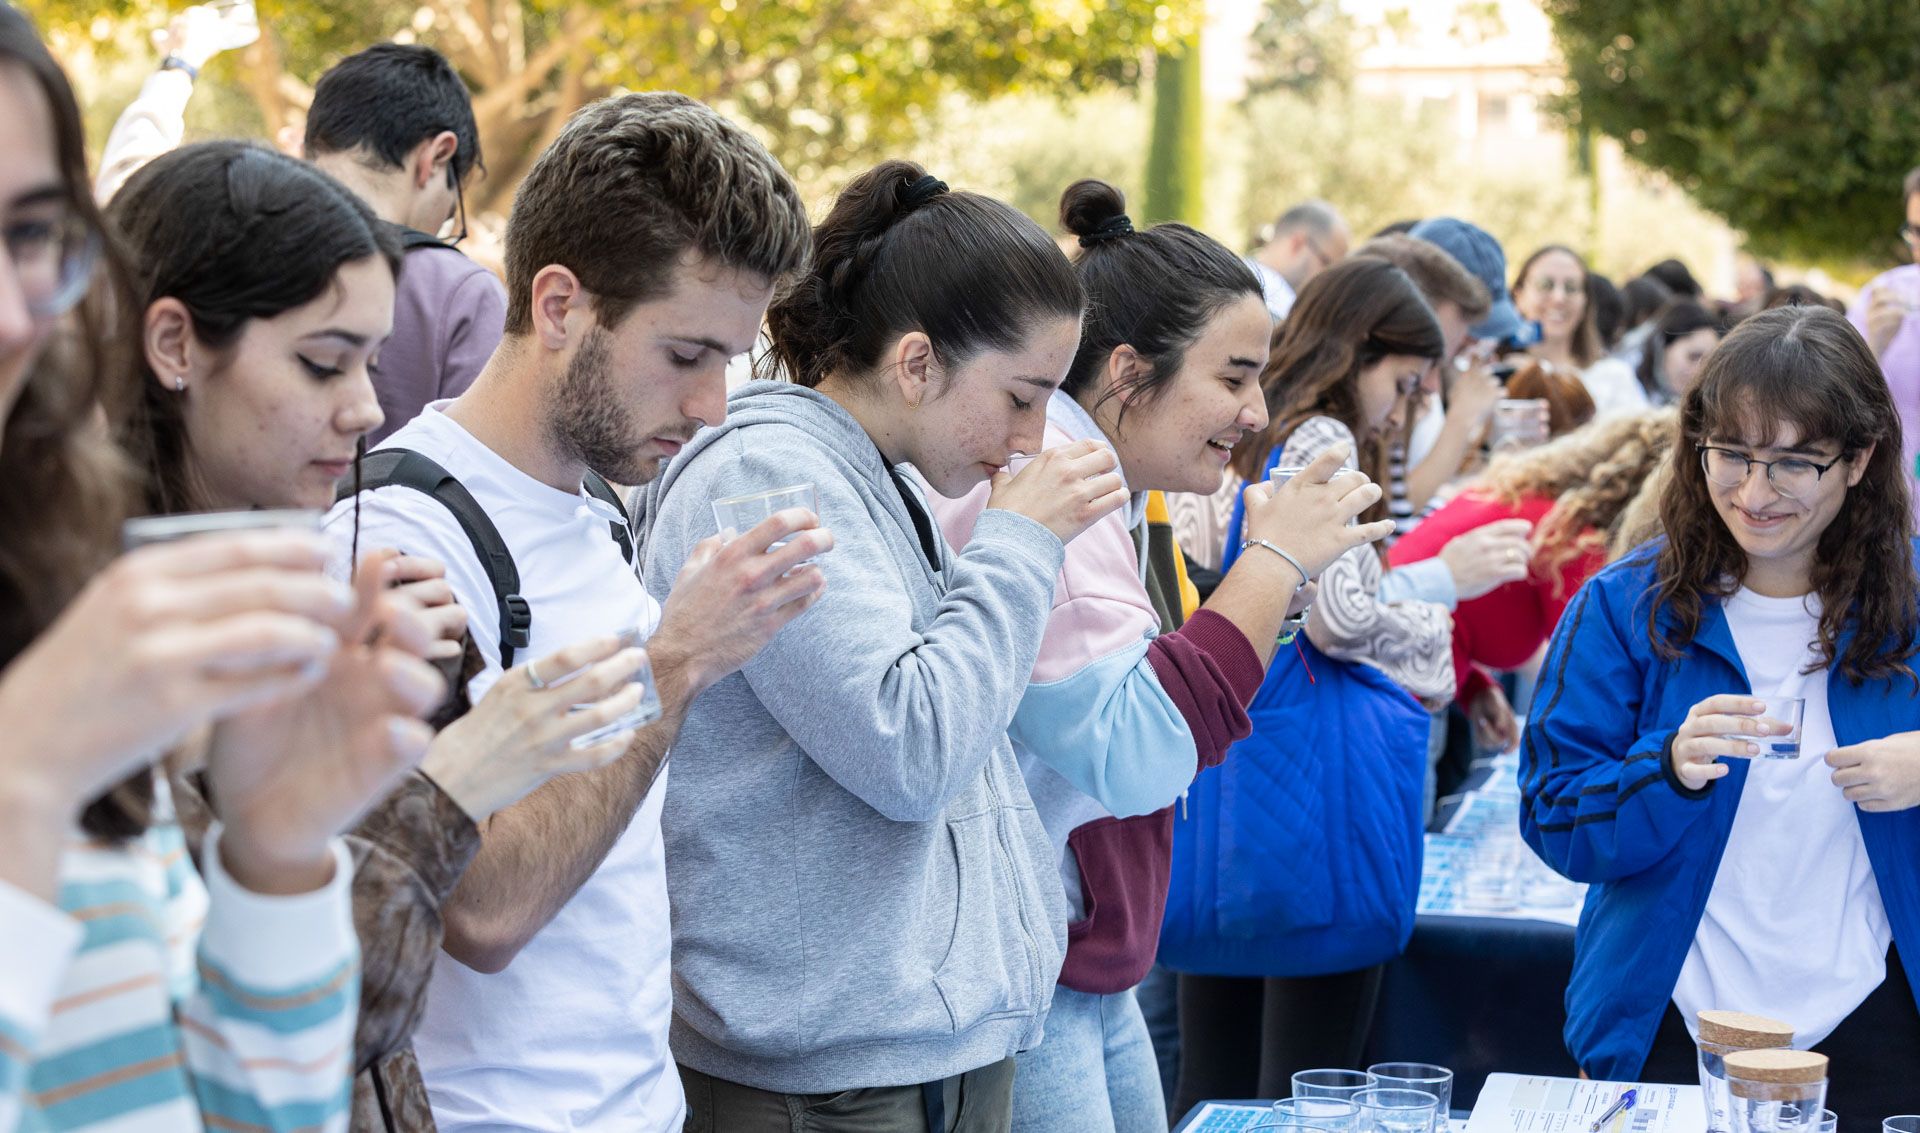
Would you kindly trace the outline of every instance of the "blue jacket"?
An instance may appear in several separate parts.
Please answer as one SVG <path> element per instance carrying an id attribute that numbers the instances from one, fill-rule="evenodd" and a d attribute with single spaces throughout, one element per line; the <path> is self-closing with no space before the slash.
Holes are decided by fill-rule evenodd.
<path id="1" fill-rule="evenodd" d="M 1681 660 L 1666 662 L 1653 652 L 1647 625 L 1658 543 L 1608 568 L 1579 591 L 1552 639 L 1522 746 L 1522 834 L 1547 862 L 1570 878 L 1591 884 L 1577 931 L 1574 969 L 1566 996 L 1568 1049 L 1580 1067 L 1596 1079 L 1635 1081 L 1645 1061 L 1707 903 L 1749 769 L 1745 761 L 1731 760 L 1729 775 L 1694 792 L 1672 777 L 1665 754 L 1672 737 L 1693 705 L 1711 695 L 1752 692 L 1721 605 L 1707 603 L 1698 633 Z M 1857 813 L 1864 839 L 1901 957 L 1920 957 L 1920 808 L 1894 813 Z M 1905 677 L 1856 685 L 1836 676 L 1827 690 L 1835 736 L 1841 746 L 1920 729 L 1920 700 Z"/>
<path id="2" fill-rule="evenodd" d="M 1248 711 L 1253 734 L 1235 744 L 1225 762 L 1198 775 L 1174 827 L 1170 891 L 1160 939 L 1159 963 L 1178 972 L 1226 976 L 1293 977 L 1347 972 L 1383 962 L 1402 952 L 1414 926 L 1422 858 L 1421 806 L 1429 724 L 1427 711 L 1382 672 L 1361 664 L 1337 661 L 1316 651 L 1304 634 L 1278 652 Z"/>

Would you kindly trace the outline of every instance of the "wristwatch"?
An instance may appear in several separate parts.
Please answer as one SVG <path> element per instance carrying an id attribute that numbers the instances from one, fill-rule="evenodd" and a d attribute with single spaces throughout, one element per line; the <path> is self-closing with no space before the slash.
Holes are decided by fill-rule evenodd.
<path id="1" fill-rule="evenodd" d="M 161 61 L 160 70 L 178 70 L 186 74 L 190 80 L 198 81 L 199 69 L 175 54 L 169 54 Z"/>

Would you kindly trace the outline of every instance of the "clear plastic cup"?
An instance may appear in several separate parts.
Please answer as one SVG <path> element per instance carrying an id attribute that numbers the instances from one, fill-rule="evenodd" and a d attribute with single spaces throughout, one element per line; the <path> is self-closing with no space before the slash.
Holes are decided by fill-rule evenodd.
<path id="1" fill-rule="evenodd" d="M 1785 735 L 1754 736 L 1741 734 L 1725 737 L 1753 743 L 1760 749 L 1757 758 L 1776 759 L 1796 759 L 1800 757 L 1805 700 L 1799 697 L 1772 696 L 1760 698 L 1765 704 L 1762 718 L 1789 725 L 1792 731 Z"/>
<path id="2" fill-rule="evenodd" d="M 1496 403 L 1489 434 L 1489 448 L 1496 452 L 1527 448 L 1543 443 L 1550 438 L 1550 405 L 1545 399 L 1519 399 L 1507 398 Z"/>
<path id="3" fill-rule="evenodd" d="M 1292 1096 L 1298 1098 L 1329 1098 L 1351 1102 L 1358 1093 L 1377 1087 L 1377 1083 L 1372 1075 L 1362 1071 L 1339 1069 L 1318 1069 L 1297 1072 L 1291 1076 Z"/>
<path id="4" fill-rule="evenodd" d="M 1351 1101 L 1319 1097 L 1290 1097 L 1275 1102 L 1271 1108 L 1272 1115 L 1326 1129 L 1333 1133 L 1365 1133 L 1366 1125 L 1362 1110 Z"/>
<path id="5" fill-rule="evenodd" d="M 1269 484 L 1276 489 L 1283 485 L 1295 476 L 1305 471 L 1304 467 L 1298 466 L 1277 466 L 1269 472 Z"/>
<path id="6" fill-rule="evenodd" d="M 1920 1133 L 1920 1115 L 1898 1115 L 1885 1118 L 1883 1122 L 1883 1133 Z"/>
<path id="7" fill-rule="evenodd" d="M 1340 1133 L 1340 1131 L 1323 1126 L 1311 1124 L 1295 1118 L 1270 1111 L 1252 1120 L 1250 1124 L 1244 1127 L 1247 1133 L 1252 1133 L 1257 1130 L 1278 1133 L 1283 1130 L 1287 1133 Z"/>
<path id="8" fill-rule="evenodd" d="M 1837 1133 L 1837 1115 L 1832 1109 L 1820 1109 L 1817 1127 L 1820 1133 Z M 1790 1121 L 1797 1122 L 1802 1120 L 1799 1103 L 1785 1103 L 1783 1111 Z"/>
<path id="9" fill-rule="evenodd" d="M 574 738 L 569 745 L 576 750 L 588 748 L 658 720 L 663 714 L 663 708 L 653 679 L 650 658 L 643 657 L 639 668 L 630 679 L 631 683 L 642 685 L 642 697 L 636 707 L 608 724 Z M 638 629 L 631 629 L 620 634 L 623 648 L 639 647 L 643 642 Z M 569 674 L 551 683 L 560 684 L 577 674 Z M 584 711 L 592 705 L 576 705 L 572 711 Z"/>
<path id="10" fill-rule="evenodd" d="M 1419 1091 L 1434 1095 L 1438 1102 L 1439 1119 L 1443 1122 L 1450 1111 L 1454 1075 L 1450 1069 L 1434 1064 L 1399 1062 L 1395 1063 L 1379 1063 L 1368 1067 L 1368 1073 L 1373 1075 L 1381 1088 L 1393 1088 Z"/>
<path id="11" fill-rule="evenodd" d="M 1370 1129 L 1378 1133 L 1434 1133 L 1439 1116 L 1439 1098 L 1425 1091 L 1404 1089 L 1373 1088 L 1357 1092 L 1351 1100 L 1361 1109 Z"/>
<path id="12" fill-rule="evenodd" d="M 729 539 L 749 530 L 778 512 L 794 508 L 801 508 L 818 515 L 818 498 L 816 486 L 810 482 L 747 495 L 716 500 L 712 506 L 718 530 Z M 790 540 L 791 536 L 773 543 L 769 551 L 777 549 Z"/>

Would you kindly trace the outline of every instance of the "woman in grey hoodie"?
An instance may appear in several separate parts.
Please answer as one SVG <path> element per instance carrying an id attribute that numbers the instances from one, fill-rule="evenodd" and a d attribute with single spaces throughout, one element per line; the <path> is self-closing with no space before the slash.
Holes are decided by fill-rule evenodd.
<path id="1" fill-rule="evenodd" d="M 687 1088 L 691 1130 L 1005 1130 L 1015 1054 L 1038 1043 L 1065 946 L 1066 911 L 1052 846 L 1030 800 L 1006 733 L 1042 640 L 1065 542 L 1126 501 L 1111 450 L 1090 440 L 1047 452 L 1011 477 L 1008 460 L 1040 449 L 1048 397 L 1064 378 L 1078 346 L 1084 294 L 1067 260 L 1039 226 L 1001 202 L 948 188 L 912 163 L 887 162 L 852 182 L 815 234 L 815 264 L 807 280 L 768 312 L 775 360 L 791 380 L 750 384 L 730 397 L 725 424 L 701 432 L 648 491 L 645 576 L 658 593 L 716 530 L 712 501 L 811 481 L 836 545 L 821 561 L 825 594 L 752 662 L 699 698 L 676 745 L 663 820 L 674 931 L 674 1052 Z M 951 553 L 904 464 L 946 496 L 993 481 L 992 497 L 965 551 Z"/>

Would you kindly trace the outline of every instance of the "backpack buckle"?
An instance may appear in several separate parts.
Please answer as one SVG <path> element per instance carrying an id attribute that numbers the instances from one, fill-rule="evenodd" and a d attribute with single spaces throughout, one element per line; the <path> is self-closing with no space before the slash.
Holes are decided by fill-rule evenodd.
<path id="1" fill-rule="evenodd" d="M 516 649 L 528 647 L 531 621 L 531 611 L 529 603 L 519 594 L 509 594 L 502 599 L 503 617 L 503 637 L 506 643 Z"/>

